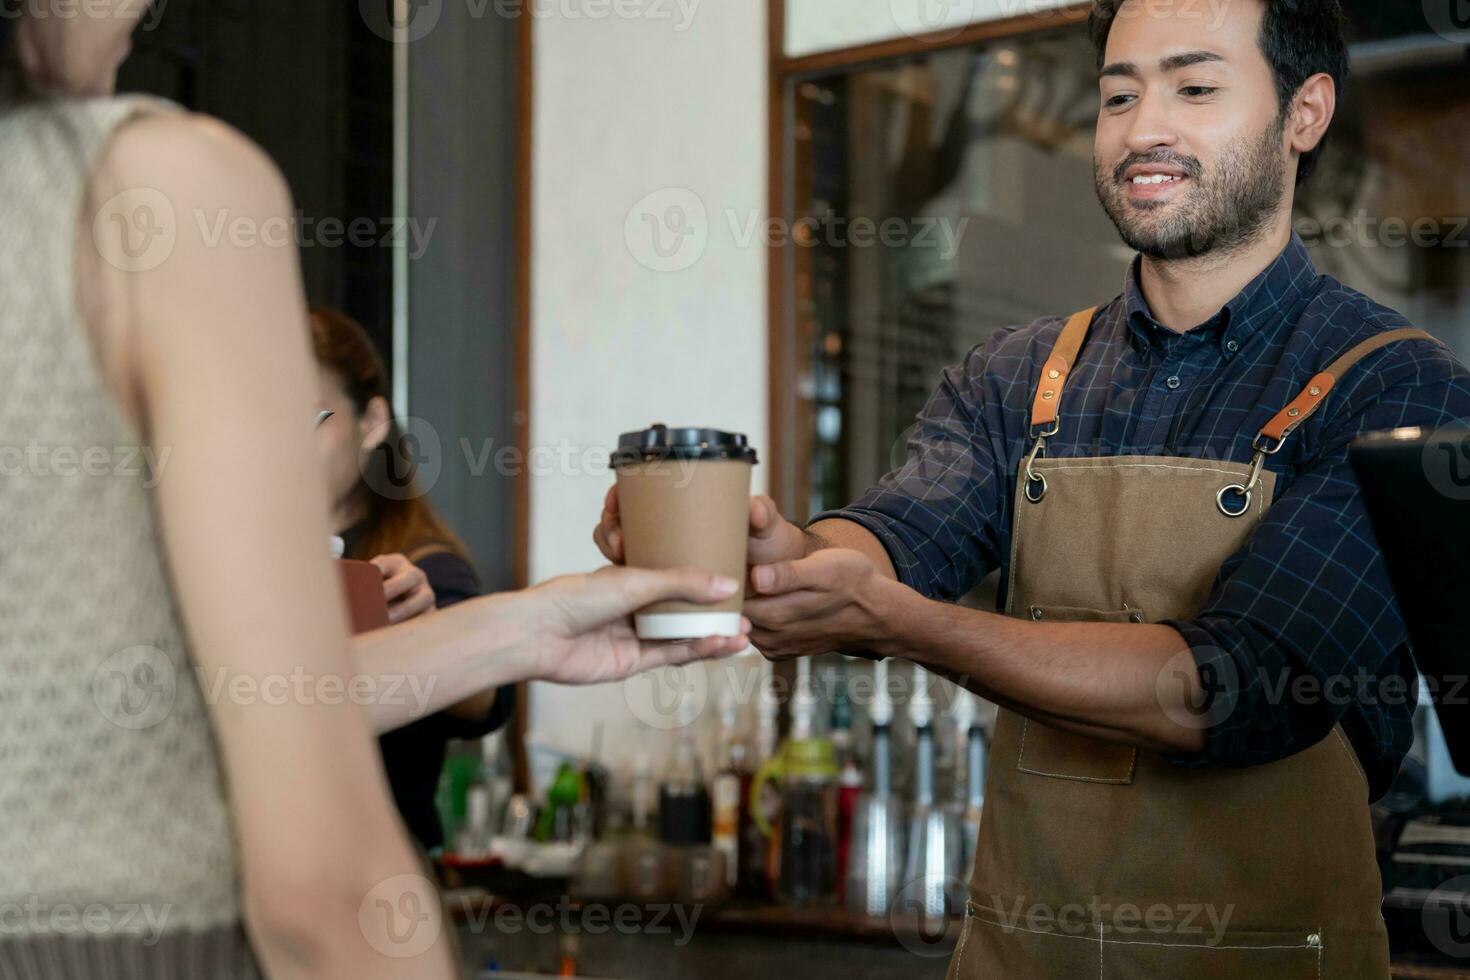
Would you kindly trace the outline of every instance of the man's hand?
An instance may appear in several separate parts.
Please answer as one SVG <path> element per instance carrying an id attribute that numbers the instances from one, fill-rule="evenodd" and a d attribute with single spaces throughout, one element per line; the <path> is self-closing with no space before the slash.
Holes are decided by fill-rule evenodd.
<path id="1" fill-rule="evenodd" d="M 423 571 L 401 554 L 376 555 L 370 561 L 379 568 L 383 576 L 390 623 L 395 624 L 406 621 L 435 608 L 436 596 Z"/>
<path id="2" fill-rule="evenodd" d="M 807 553 L 807 538 L 802 530 L 784 519 L 769 496 L 760 495 L 751 497 L 750 506 L 747 564 L 758 565 L 798 559 Z M 613 564 L 623 564 L 625 559 L 624 544 L 618 508 L 617 489 L 615 484 L 607 493 L 601 518 L 593 533 L 593 539 L 602 554 Z"/>
<path id="3" fill-rule="evenodd" d="M 747 599 L 744 610 L 753 623 L 752 642 L 771 660 L 852 649 L 880 651 L 897 605 L 908 600 L 922 601 L 916 593 L 879 572 L 869 557 L 855 550 L 829 547 L 797 560 L 758 565 L 750 572 L 755 598 Z"/>

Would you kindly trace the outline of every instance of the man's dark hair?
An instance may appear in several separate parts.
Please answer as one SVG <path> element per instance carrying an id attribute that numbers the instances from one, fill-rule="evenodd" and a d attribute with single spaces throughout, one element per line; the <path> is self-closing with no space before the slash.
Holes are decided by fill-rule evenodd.
<path id="1" fill-rule="evenodd" d="M 1343 14 L 1339 0 L 1260 0 L 1265 7 L 1259 44 L 1275 78 L 1279 113 L 1285 113 L 1304 82 L 1317 72 L 1330 74 L 1340 100 L 1348 72 L 1348 55 L 1343 33 Z M 1097 53 L 1098 69 L 1103 66 L 1108 36 L 1119 10 L 1127 0 L 1095 0 L 1089 19 L 1089 32 Z M 1298 186 L 1312 173 L 1327 141 L 1325 134 L 1312 150 L 1300 156 L 1296 178 Z"/>

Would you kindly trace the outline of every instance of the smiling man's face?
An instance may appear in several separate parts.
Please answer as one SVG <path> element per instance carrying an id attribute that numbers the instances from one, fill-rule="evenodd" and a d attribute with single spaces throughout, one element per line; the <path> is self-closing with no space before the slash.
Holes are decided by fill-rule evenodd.
<path id="1" fill-rule="evenodd" d="M 1099 199 L 1128 246 L 1155 259 L 1171 260 L 1236 251 L 1259 241 L 1289 202 L 1287 194 L 1290 158 L 1273 72 L 1259 44 L 1265 0 L 1218 0 L 1214 3 L 1180 3 L 1175 0 L 1126 0 L 1111 27 L 1099 80 L 1101 96 L 1095 147 L 1095 181 Z"/>

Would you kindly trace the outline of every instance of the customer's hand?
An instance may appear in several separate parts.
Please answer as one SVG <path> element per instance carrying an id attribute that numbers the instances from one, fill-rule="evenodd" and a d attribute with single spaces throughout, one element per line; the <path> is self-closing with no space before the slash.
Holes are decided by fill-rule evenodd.
<path id="1" fill-rule="evenodd" d="M 424 572 L 403 555 L 394 553 L 372 557 L 370 561 L 379 568 L 383 576 L 390 624 L 395 624 L 408 620 L 435 608 L 436 596 Z"/>
<path id="2" fill-rule="evenodd" d="M 692 568 L 662 571 L 609 567 L 592 573 L 558 577 L 523 592 L 527 638 L 537 657 L 537 679 L 570 684 L 587 684 L 615 681 L 654 667 L 697 660 L 724 658 L 749 647 L 750 622 L 742 617 L 739 636 L 713 637 L 678 643 L 639 641 L 631 616 L 636 611 L 659 601 L 678 600 L 707 604 L 730 598 L 741 586 L 733 580 Z"/>
<path id="3" fill-rule="evenodd" d="M 773 500 L 764 494 L 751 497 L 747 557 L 747 565 L 767 564 L 801 558 L 806 554 L 807 540 L 803 531 L 782 517 Z M 620 519 L 616 484 L 607 493 L 601 518 L 593 533 L 594 541 L 604 556 L 615 564 L 623 564 L 625 559 L 624 542 Z"/>

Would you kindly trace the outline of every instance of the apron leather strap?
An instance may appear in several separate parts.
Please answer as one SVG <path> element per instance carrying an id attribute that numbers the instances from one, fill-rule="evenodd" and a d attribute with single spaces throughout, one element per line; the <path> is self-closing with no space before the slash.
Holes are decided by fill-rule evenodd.
<path id="1" fill-rule="evenodd" d="M 1274 443 L 1278 449 L 1291 432 L 1312 416 L 1324 402 L 1337 381 L 1363 357 L 1393 342 L 1409 339 L 1422 339 L 1440 343 L 1436 338 L 1421 329 L 1402 328 L 1380 334 L 1358 344 L 1311 379 L 1306 388 L 1262 429 L 1256 441 L 1258 450 L 1262 441 Z"/>
<path id="2" fill-rule="evenodd" d="M 1039 428 L 1050 427 L 1057 422 L 1062 392 L 1067 378 L 1084 341 L 1097 307 L 1093 307 L 1074 314 L 1069 318 L 1043 367 L 1039 387 L 1033 403 L 1031 422 L 1033 434 Z"/>

